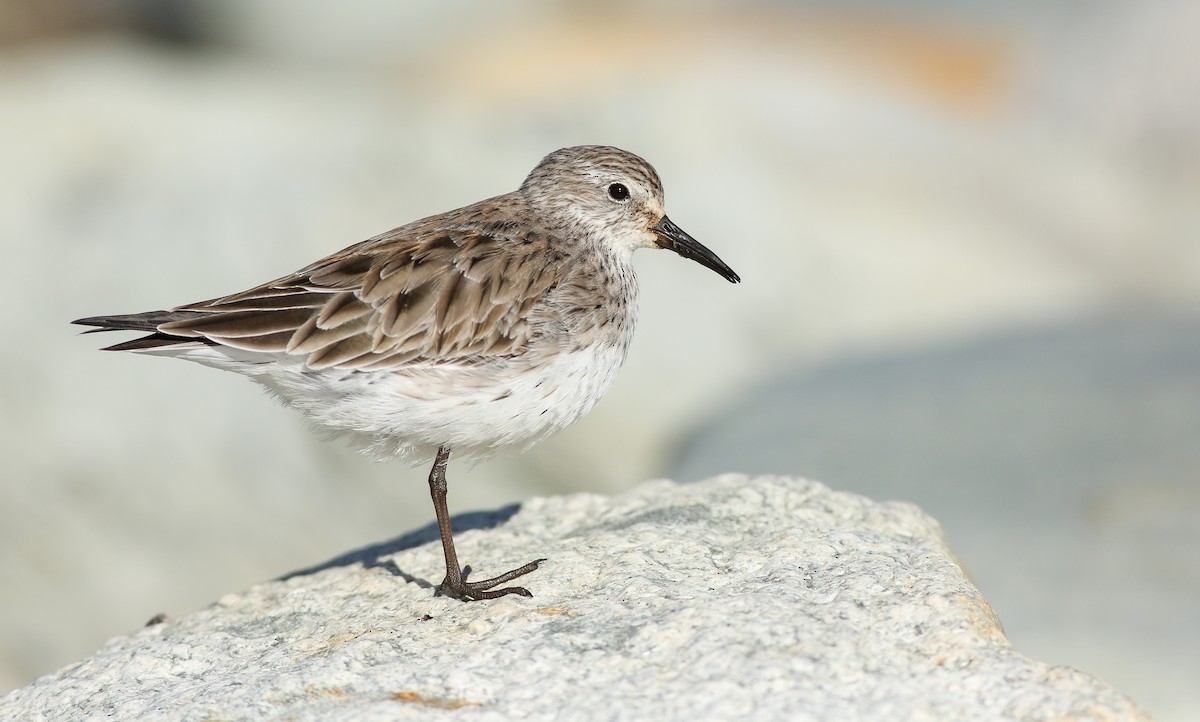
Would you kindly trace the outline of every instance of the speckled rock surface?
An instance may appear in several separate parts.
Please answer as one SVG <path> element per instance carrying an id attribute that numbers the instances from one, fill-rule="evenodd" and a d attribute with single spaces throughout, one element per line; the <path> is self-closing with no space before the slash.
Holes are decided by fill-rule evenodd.
<path id="1" fill-rule="evenodd" d="M 1010 647 L 990 606 L 964 576 L 933 520 L 911 505 L 874 502 L 797 478 L 728 475 L 690 486 L 654 481 L 621 496 L 576 495 L 532 500 L 517 510 L 462 517 L 459 554 L 486 575 L 543 555 L 550 560 L 525 582 L 536 596 L 467 604 L 434 594 L 431 583 L 440 579 L 440 550 L 429 528 L 292 576 L 229 595 L 207 608 L 112 640 L 94 655 L 0 698 L 0 720 L 384 720 L 441 718 L 492 720 L 748 719 L 763 720 L 1148 720 L 1132 700 L 1086 673 L 1033 661 Z"/>

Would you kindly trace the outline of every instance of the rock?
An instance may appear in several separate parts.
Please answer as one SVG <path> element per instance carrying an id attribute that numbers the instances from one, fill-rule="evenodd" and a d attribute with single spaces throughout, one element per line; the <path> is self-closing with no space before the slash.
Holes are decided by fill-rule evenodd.
<path id="1" fill-rule="evenodd" d="M 1195 551 L 1200 543 L 1200 316 L 1146 310 L 980 335 L 973 339 L 841 362 L 820 369 L 785 372 L 739 395 L 693 434 L 667 473 L 672 479 L 701 479 L 732 467 L 748 473 L 795 469 L 870 497 L 908 499 L 933 515 L 1002 620 L 1011 644 L 1037 659 L 1082 666 L 1128 693 L 1162 720 L 1195 720 L 1200 706 L 1200 614 L 1200 569 Z"/>
<path id="2" fill-rule="evenodd" d="M 441 551 L 430 528 L 220 600 L 206 609 L 110 641 L 99 653 L 0 698 L 0 719 L 342 720 L 425 719 L 451 708 L 459 719 L 532 719 L 1143 720 L 1149 717 L 1125 695 L 1082 672 L 1032 661 L 1010 647 L 988 602 L 965 577 L 934 520 L 907 503 L 877 503 L 797 478 L 725 475 L 692 486 L 653 481 L 619 497 L 580 495 L 533 499 L 517 509 L 460 518 L 459 553 L 486 575 L 544 555 L 550 561 L 526 580 L 535 597 L 466 603 L 434 594 L 430 580 L 440 579 Z"/>

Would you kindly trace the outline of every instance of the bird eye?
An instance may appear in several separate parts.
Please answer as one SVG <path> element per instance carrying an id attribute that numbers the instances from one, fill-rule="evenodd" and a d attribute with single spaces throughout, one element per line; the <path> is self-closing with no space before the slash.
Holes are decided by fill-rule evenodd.
<path id="1" fill-rule="evenodd" d="M 629 196 L 629 190 L 624 184 L 618 183 L 613 183 L 608 187 L 607 192 L 611 199 L 619 202 L 627 200 Z"/>

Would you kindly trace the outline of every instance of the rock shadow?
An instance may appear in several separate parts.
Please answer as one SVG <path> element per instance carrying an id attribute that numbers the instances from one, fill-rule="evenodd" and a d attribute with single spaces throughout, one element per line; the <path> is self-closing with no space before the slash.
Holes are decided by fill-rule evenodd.
<path id="1" fill-rule="evenodd" d="M 360 564 L 366 569 L 383 568 L 408 582 L 432 589 L 436 585 L 402 570 L 390 557 L 400 552 L 440 540 L 438 529 L 434 522 L 387 541 L 350 551 L 320 564 L 296 570 L 279 577 L 279 581 L 310 575 L 329 569 Z M 519 510 L 520 504 L 513 504 L 493 510 L 468 512 L 452 516 L 451 522 L 455 535 L 472 530 L 493 528 L 505 523 Z"/>

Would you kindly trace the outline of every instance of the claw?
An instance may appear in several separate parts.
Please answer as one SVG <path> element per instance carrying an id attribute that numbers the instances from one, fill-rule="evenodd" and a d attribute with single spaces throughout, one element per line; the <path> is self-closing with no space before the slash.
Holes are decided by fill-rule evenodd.
<path id="1" fill-rule="evenodd" d="M 467 578 L 471 571 L 470 566 L 462 567 L 456 575 L 449 571 L 438 588 L 445 593 L 469 600 L 493 599 L 511 594 L 527 597 L 532 597 L 531 593 L 523 587 L 509 587 L 498 589 L 493 588 L 506 582 L 529 573 L 537 569 L 540 563 L 547 560 L 542 558 L 492 578 L 476 582 L 468 582 Z"/>

